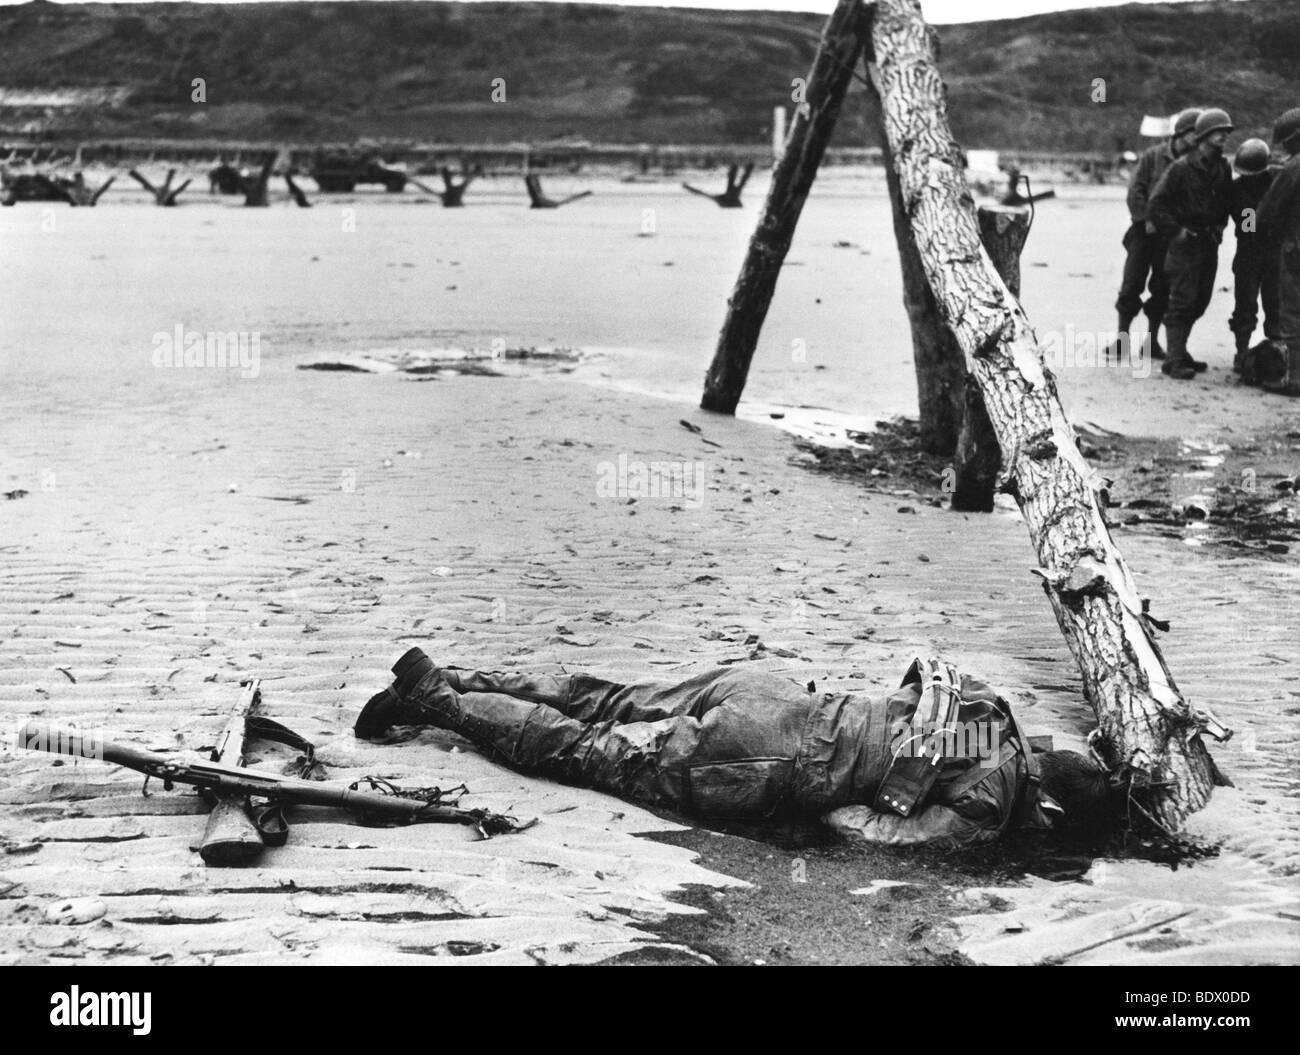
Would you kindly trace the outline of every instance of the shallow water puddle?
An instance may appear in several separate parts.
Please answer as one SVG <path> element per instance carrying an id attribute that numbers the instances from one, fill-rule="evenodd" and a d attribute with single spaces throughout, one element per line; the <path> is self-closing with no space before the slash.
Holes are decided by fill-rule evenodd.
<path id="1" fill-rule="evenodd" d="M 1175 868 L 1136 860 L 1098 860 L 1079 881 L 1059 883 L 1028 875 L 1023 885 L 969 889 L 957 899 L 981 911 L 952 920 L 960 928 L 959 950 L 979 964 L 1024 965 L 1048 963 L 1149 965 L 1162 964 L 1300 964 L 1300 883 L 1282 882 L 1258 863 L 1243 858 L 1221 857 Z"/>

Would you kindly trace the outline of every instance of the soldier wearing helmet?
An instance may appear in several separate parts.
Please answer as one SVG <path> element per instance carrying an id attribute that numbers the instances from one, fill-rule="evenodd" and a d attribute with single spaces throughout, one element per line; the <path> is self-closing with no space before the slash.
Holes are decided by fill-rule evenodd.
<path id="1" fill-rule="evenodd" d="M 1294 396 L 1300 395 L 1300 107 L 1284 112 L 1273 128 L 1273 143 L 1287 158 L 1260 204 L 1258 215 L 1258 232 L 1264 244 L 1266 262 L 1278 268 L 1278 297 L 1279 307 L 1278 336 L 1273 343 L 1282 355 L 1284 368 L 1282 377 L 1274 384 L 1265 387 Z"/>
<path id="2" fill-rule="evenodd" d="M 1247 355 L 1258 318 L 1259 304 L 1262 298 L 1265 337 L 1272 341 L 1278 337 L 1278 268 L 1269 265 L 1258 232 L 1258 208 L 1274 177 L 1269 146 L 1263 139 L 1251 138 L 1240 145 L 1234 158 L 1233 167 L 1237 175 L 1231 186 L 1231 212 L 1236 244 L 1232 267 L 1234 278 L 1234 310 L 1229 322 L 1236 346 L 1233 369 L 1247 381 L 1251 381 Z"/>
<path id="3" fill-rule="evenodd" d="M 1168 288 L 1163 269 L 1164 243 L 1148 215 L 1148 202 L 1150 194 L 1168 166 L 1193 146 L 1195 122 L 1201 111 L 1197 109 L 1187 109 L 1173 117 L 1173 134 L 1171 138 L 1144 151 L 1137 163 L 1129 183 L 1127 201 L 1131 223 L 1123 238 L 1126 257 L 1120 291 L 1116 304 L 1118 315 L 1118 330 L 1111 354 L 1118 360 L 1130 341 L 1129 330 L 1139 311 L 1147 314 L 1149 351 L 1154 358 L 1164 358 L 1164 353 L 1158 342 L 1158 332 L 1165 314 L 1168 298 Z M 1144 305 L 1143 298 L 1144 286 L 1149 293 Z"/>
<path id="4" fill-rule="evenodd" d="M 1169 304 L 1166 316 L 1167 356 L 1161 372 L 1176 379 L 1191 379 L 1207 365 L 1192 358 L 1186 347 L 1193 325 L 1205 312 L 1213 292 L 1220 243 L 1231 213 L 1231 168 L 1223 156 L 1226 140 L 1233 127 L 1229 115 L 1221 109 L 1208 109 L 1197 118 L 1194 129 L 1196 148 L 1169 165 L 1150 199 L 1149 216 L 1167 241 L 1164 270 L 1169 284 Z"/>

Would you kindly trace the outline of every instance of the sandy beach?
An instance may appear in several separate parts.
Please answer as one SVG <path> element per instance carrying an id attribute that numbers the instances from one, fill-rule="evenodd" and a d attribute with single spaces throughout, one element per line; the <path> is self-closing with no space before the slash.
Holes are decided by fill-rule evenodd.
<path id="1" fill-rule="evenodd" d="M 457 737 L 434 731 L 376 746 L 351 736 L 356 711 L 411 644 L 458 666 L 671 678 L 718 663 L 747 663 L 831 690 L 889 691 L 914 654 L 939 653 L 1000 687 L 1030 729 L 1077 749 L 1091 724 L 1074 664 L 1033 575 L 1029 537 L 1014 511 L 969 517 L 811 472 L 779 424 L 828 436 L 915 408 L 914 378 L 886 200 L 870 177 L 831 171 L 812 198 L 764 333 L 740 421 L 698 412 L 698 388 L 765 184 L 750 186 L 745 210 L 721 211 L 669 184 L 598 183 L 593 198 L 552 213 L 529 213 L 515 184 L 485 182 L 462 211 L 368 195 L 319 200 L 315 209 L 243 209 L 200 195 L 178 210 L 153 209 L 126 189 L 90 211 L 24 206 L 0 212 L 5 304 L 0 324 L 0 484 L 25 495 L 0 503 L 0 724 L 38 716 L 168 751 L 210 746 L 244 676 L 264 678 L 265 711 L 312 739 L 335 779 L 379 774 L 415 784 L 468 784 L 466 803 L 540 819 L 528 832 L 478 842 L 462 827 L 365 828 L 322 810 L 299 810 L 289 842 L 249 870 L 205 870 L 195 852 L 204 808 L 187 792 L 142 794 L 134 773 L 13 751 L 0 758 L 0 963 L 399 963 L 588 963 L 651 950 L 680 961 L 718 961 L 674 924 L 779 885 L 796 850 L 778 849 L 761 881 L 718 866 L 686 824 L 599 794 L 523 777 L 489 762 Z M 1265 559 L 1123 531 L 1116 536 L 1156 614 L 1174 624 L 1161 643 L 1179 685 L 1238 731 L 1214 756 L 1234 780 L 1188 827 L 1220 853 L 1177 869 L 1143 860 L 1100 860 L 1069 879 L 925 873 L 945 924 L 932 954 L 983 963 L 1300 963 L 1300 697 L 1296 552 Z M 1075 364 L 1057 371 L 1071 416 L 1126 435 L 1241 447 L 1300 428 L 1297 405 L 1228 383 L 1230 296 L 1221 292 L 1197 331 L 1210 374 L 1181 388 L 1153 373 Z M 1109 328 L 1124 217 L 1118 191 L 1089 189 L 1041 206 L 1024 258 L 1024 302 L 1041 335 Z M 820 856 L 806 852 L 807 879 L 851 918 L 877 880 L 917 882 L 899 855 Z M 184 330 L 258 334 L 257 358 L 231 367 L 158 365 L 158 336 Z M 400 372 L 383 365 L 497 347 L 574 350 L 574 362 L 501 365 L 502 377 Z M 619 483 L 634 464 L 674 463 L 702 485 L 647 496 Z M 300 370 L 321 362 L 378 364 L 373 372 Z M 861 960 L 881 959 L 880 944 L 863 923 Z M 88 923 L 64 923 L 57 907 L 71 898 Z M 844 925 L 837 954 L 848 961 L 859 933 Z M 557 196 L 589 185 L 576 177 L 547 181 Z M 1294 474 L 1297 439 L 1273 455 Z"/>

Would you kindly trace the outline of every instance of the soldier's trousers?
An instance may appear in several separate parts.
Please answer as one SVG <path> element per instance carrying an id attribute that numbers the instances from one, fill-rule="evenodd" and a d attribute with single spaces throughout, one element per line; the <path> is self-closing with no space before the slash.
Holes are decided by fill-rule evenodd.
<path id="1" fill-rule="evenodd" d="M 1278 314 L 1277 341 L 1286 345 L 1293 355 L 1300 351 L 1300 241 L 1284 246 L 1280 256 L 1280 266 L 1278 270 Z"/>
<path id="2" fill-rule="evenodd" d="M 1161 236 L 1147 233 L 1142 223 L 1133 223 L 1123 238 L 1126 255 L 1120 291 L 1115 307 L 1123 318 L 1131 320 L 1144 310 L 1149 320 L 1154 320 L 1157 325 L 1166 313 L 1169 293 L 1169 289 L 1164 270 L 1165 243 Z M 1144 287 L 1149 289 L 1150 296 L 1143 302 Z"/>
<path id="3" fill-rule="evenodd" d="M 636 801 L 707 815 L 768 816 L 788 801 L 811 696 L 788 679 L 725 667 L 711 670 L 676 684 L 651 683 L 617 684 L 585 675 L 541 676 L 444 668 L 427 674 L 406 697 L 420 708 L 427 722 L 462 734 L 492 756 L 518 769 L 573 784 L 594 787 Z"/>
<path id="4" fill-rule="evenodd" d="M 1262 300 L 1265 337 L 1271 340 L 1279 338 L 1279 267 L 1261 248 L 1244 248 L 1239 244 L 1233 260 L 1234 288 L 1234 310 L 1229 321 L 1229 328 L 1240 341 L 1247 341 L 1254 332 L 1259 316 L 1259 308 Z"/>
<path id="5" fill-rule="evenodd" d="M 1174 331 L 1179 330 L 1190 331 L 1193 324 L 1204 314 L 1211 300 L 1217 269 L 1219 246 L 1212 238 L 1180 236 L 1169 243 L 1165 256 L 1165 274 L 1169 283 L 1169 302 L 1165 320 L 1172 346 Z M 1171 346 L 1171 357 L 1175 352 Z"/>

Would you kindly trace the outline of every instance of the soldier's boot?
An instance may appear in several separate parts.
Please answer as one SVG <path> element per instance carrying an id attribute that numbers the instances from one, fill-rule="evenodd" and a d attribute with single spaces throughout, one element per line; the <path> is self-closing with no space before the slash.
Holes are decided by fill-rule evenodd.
<path id="1" fill-rule="evenodd" d="M 1275 381 L 1265 382 L 1262 386 L 1266 391 L 1300 398 L 1300 345 L 1292 346 L 1286 345 L 1274 340 L 1273 345 L 1280 355 L 1284 370 L 1282 376 Z"/>
<path id="2" fill-rule="evenodd" d="M 1119 315 L 1115 340 L 1106 345 L 1103 351 L 1106 361 L 1120 363 L 1126 351 L 1131 351 L 1131 326 L 1135 316 L 1120 311 Z"/>
<path id="3" fill-rule="evenodd" d="M 1191 328 L 1177 323 L 1166 327 L 1168 350 L 1167 358 L 1162 365 L 1162 373 L 1172 378 L 1183 380 L 1194 378 L 1197 372 L 1194 363 L 1186 349 L 1187 341 Z"/>
<path id="4" fill-rule="evenodd" d="M 1251 334 L 1234 331 L 1235 343 L 1235 351 L 1232 369 L 1235 374 L 1244 377 L 1246 370 L 1246 358 L 1249 350 Z"/>
<path id="5" fill-rule="evenodd" d="M 1193 369 L 1197 373 L 1202 373 L 1208 368 L 1208 364 L 1191 356 L 1186 347 L 1187 341 L 1190 337 L 1191 327 L 1189 324 L 1182 339 L 1183 354 L 1186 356 L 1186 361 Z"/>
<path id="6" fill-rule="evenodd" d="M 406 702 L 405 695 L 424 675 L 435 669 L 433 663 L 421 649 L 413 648 L 405 653 L 392 668 L 395 678 L 392 684 L 370 698 L 360 713 L 354 726 L 354 736 L 363 739 L 375 739 L 392 726 L 418 724 L 422 711 Z"/>
<path id="7" fill-rule="evenodd" d="M 1149 317 L 1148 335 L 1146 339 L 1148 343 L 1148 352 L 1153 360 L 1165 360 L 1166 352 L 1159 342 L 1158 333 L 1163 321 L 1163 315 L 1159 316 Z"/>
<path id="8" fill-rule="evenodd" d="M 641 801 L 672 804 L 681 802 L 681 777 L 662 765 L 671 758 L 686 758 L 699 733 L 700 723 L 692 717 L 673 717 L 651 722 L 580 722 L 547 705 L 497 693 L 457 693 L 440 670 L 432 670 L 405 695 L 406 704 L 421 711 L 418 724 L 431 724 L 460 734 L 496 760 L 529 773 L 550 777 L 571 784 L 594 787 Z"/>

